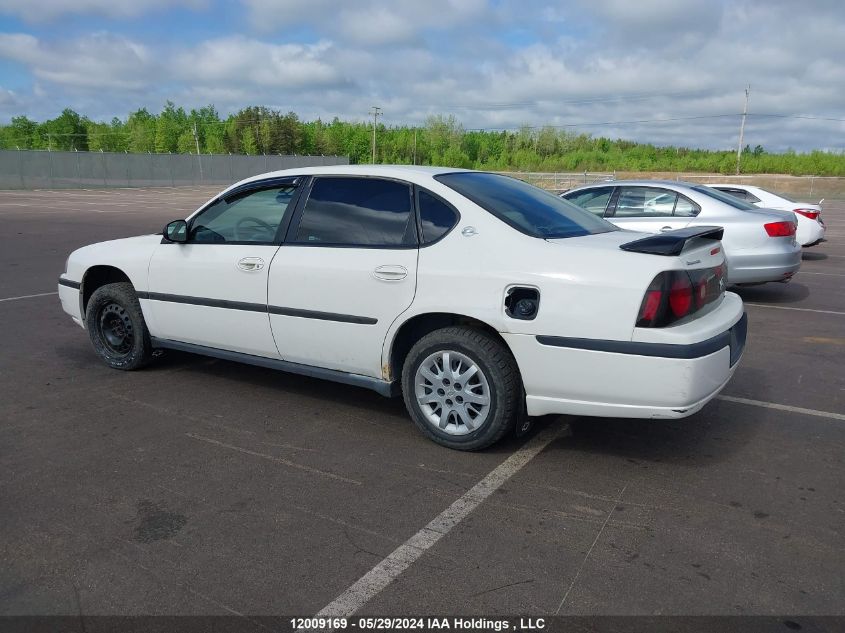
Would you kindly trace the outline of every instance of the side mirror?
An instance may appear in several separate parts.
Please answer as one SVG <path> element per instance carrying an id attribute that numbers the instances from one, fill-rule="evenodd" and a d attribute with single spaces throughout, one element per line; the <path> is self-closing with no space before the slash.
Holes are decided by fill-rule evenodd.
<path id="1" fill-rule="evenodd" d="M 163 237 L 170 242 L 183 243 L 187 242 L 187 222 L 181 219 L 179 220 L 175 220 L 167 224 L 164 228 L 163 233 Z"/>

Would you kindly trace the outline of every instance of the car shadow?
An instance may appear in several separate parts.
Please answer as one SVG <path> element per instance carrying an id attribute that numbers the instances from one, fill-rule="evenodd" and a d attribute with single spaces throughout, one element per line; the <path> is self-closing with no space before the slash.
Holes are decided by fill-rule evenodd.
<path id="1" fill-rule="evenodd" d="M 818 252 L 814 252 L 804 251 L 802 254 L 802 260 L 807 261 L 820 261 L 828 259 L 828 255 L 824 253 Z"/>
<path id="2" fill-rule="evenodd" d="M 761 303 L 782 304 L 797 303 L 807 298 L 810 294 L 810 290 L 806 285 L 794 281 L 787 283 L 778 283 L 774 282 L 755 286 L 734 286 L 729 289 L 736 293 L 746 302 Z"/>
<path id="3" fill-rule="evenodd" d="M 633 463 L 643 462 L 703 466 L 725 462 L 750 442 L 757 432 L 758 425 L 756 421 L 746 419 L 739 422 L 726 412 L 727 403 L 715 401 L 708 404 L 702 411 L 687 418 L 668 420 L 574 417 L 560 416 L 569 421 L 571 436 L 562 438 L 549 446 L 547 450 L 583 453 L 619 457 Z M 552 423 L 556 416 L 546 416 L 536 427 Z"/>

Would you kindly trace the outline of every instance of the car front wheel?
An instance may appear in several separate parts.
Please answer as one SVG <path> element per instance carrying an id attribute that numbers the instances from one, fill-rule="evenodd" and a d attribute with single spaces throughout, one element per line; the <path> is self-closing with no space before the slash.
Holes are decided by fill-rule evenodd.
<path id="1" fill-rule="evenodd" d="M 457 326 L 440 329 L 426 335 L 413 346 L 405 360 L 402 373 L 403 395 L 406 406 L 417 427 L 428 437 L 439 444 L 458 450 L 479 450 L 491 445 L 512 429 L 522 410 L 521 402 L 522 394 L 521 381 L 517 365 L 511 353 L 503 343 L 485 332 L 474 328 Z"/>
<path id="2" fill-rule="evenodd" d="M 137 369 L 148 363 L 152 356 L 152 347 L 139 302 L 132 284 L 123 282 L 104 285 L 96 290 L 89 299 L 85 316 L 86 326 L 96 353 L 112 368 L 124 370 L 132 370 Z"/>

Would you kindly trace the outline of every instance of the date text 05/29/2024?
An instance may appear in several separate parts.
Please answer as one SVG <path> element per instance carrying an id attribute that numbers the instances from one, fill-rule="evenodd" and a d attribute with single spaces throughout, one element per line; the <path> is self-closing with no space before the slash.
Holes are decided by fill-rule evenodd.
<path id="1" fill-rule="evenodd" d="M 290 622 L 293 630 L 335 630 L 354 629 L 366 631 L 437 630 L 455 630 L 467 632 L 482 631 L 509 631 L 513 630 L 538 631 L 546 628 L 545 618 L 520 618 L 513 620 L 476 617 L 373 617 L 345 618 L 339 617 L 315 618 L 292 618 Z"/>

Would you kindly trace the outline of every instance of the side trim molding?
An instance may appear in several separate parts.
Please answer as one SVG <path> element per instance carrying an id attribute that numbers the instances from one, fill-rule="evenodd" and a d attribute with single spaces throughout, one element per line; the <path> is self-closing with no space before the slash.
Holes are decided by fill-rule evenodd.
<path id="1" fill-rule="evenodd" d="M 324 312 L 275 306 L 269 306 L 269 310 L 270 314 L 305 318 L 368 325 L 374 325 L 379 321 L 375 318 Z"/>
<path id="2" fill-rule="evenodd" d="M 747 326 L 747 317 L 744 313 L 740 320 L 730 329 L 706 340 L 687 345 L 637 342 L 563 337 L 537 335 L 536 339 L 541 345 L 596 351 L 654 357 L 682 359 L 691 359 L 706 356 L 727 347 L 732 347 L 731 361 L 733 365 L 735 354 L 734 347 L 739 347 L 740 354 L 745 342 L 745 334 Z"/>
<path id="3" fill-rule="evenodd" d="M 137 295 L 139 299 L 143 299 L 166 302 L 230 309 L 246 311 L 267 312 L 267 306 L 263 304 L 250 303 L 207 298 L 177 295 L 162 293 L 139 291 Z"/>
<path id="4" fill-rule="evenodd" d="M 63 278 L 60 277 L 58 281 L 58 285 L 69 287 L 75 289 L 81 289 L 81 282 L 78 282 Z"/>
<path id="5" fill-rule="evenodd" d="M 285 361 L 280 359 L 274 359 L 182 342 L 156 338 L 150 338 L 153 348 L 167 349 L 203 355 L 223 360 L 243 363 L 276 370 L 362 387 L 372 390 L 386 397 L 393 397 L 399 395 L 400 389 L 397 381 L 388 381 L 361 375 Z"/>
<path id="6" fill-rule="evenodd" d="M 141 299 L 237 310 L 257 312 L 267 312 L 271 314 L 356 324 L 373 325 L 379 321 L 375 318 L 335 313 L 324 312 L 254 303 L 160 293 L 140 291 L 136 294 Z"/>

